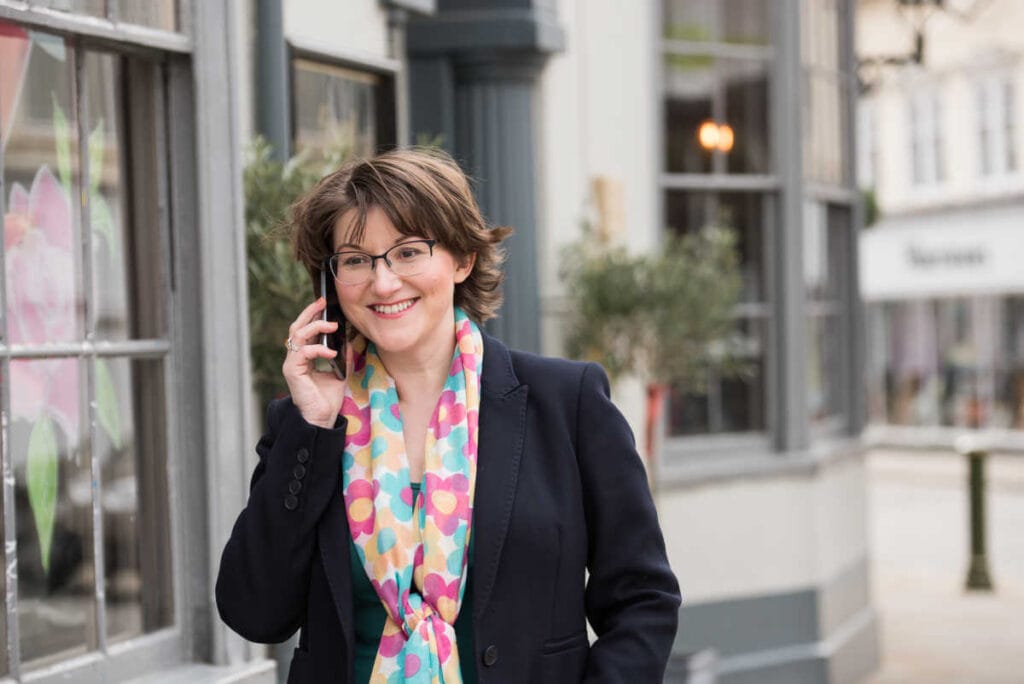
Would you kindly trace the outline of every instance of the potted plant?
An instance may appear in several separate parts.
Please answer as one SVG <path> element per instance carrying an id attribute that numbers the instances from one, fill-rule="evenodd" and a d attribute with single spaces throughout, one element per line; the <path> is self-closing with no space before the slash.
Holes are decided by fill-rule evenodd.
<path id="1" fill-rule="evenodd" d="M 284 163 L 273 158 L 271 146 L 259 136 L 248 146 L 243 177 L 245 212 L 250 333 L 250 347 L 255 398 L 258 406 L 264 406 L 272 399 L 285 393 L 287 389 L 281 374 L 283 355 L 282 337 L 300 311 L 311 301 L 313 294 L 307 272 L 294 258 L 286 222 L 291 204 L 322 177 L 339 166 L 350 153 L 351 146 L 340 141 L 332 150 L 314 155 L 304 150 Z"/>
<path id="2" fill-rule="evenodd" d="M 667 389 L 673 384 L 697 392 L 705 389 L 710 366 L 728 374 L 744 371 L 736 353 L 740 343 L 732 313 L 741 293 L 742 281 L 733 231 L 719 226 L 711 226 L 683 236 L 668 234 L 660 252 L 636 256 L 585 231 L 584 239 L 566 248 L 561 273 L 572 303 L 566 350 L 574 357 L 599 362 L 613 380 L 625 374 L 635 374 L 647 380 L 647 401 L 645 421 L 647 463 L 653 463 L 655 432 Z"/>

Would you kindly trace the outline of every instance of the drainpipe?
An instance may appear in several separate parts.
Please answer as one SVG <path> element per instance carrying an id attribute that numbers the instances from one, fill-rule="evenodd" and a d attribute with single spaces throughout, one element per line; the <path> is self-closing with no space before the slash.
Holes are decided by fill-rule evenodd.
<path id="1" fill-rule="evenodd" d="M 272 145 L 274 158 L 283 162 L 290 157 L 291 125 L 291 109 L 290 105 L 288 52 L 284 38 L 282 0 L 256 0 L 256 43 L 255 47 L 256 105 L 256 130 Z"/>

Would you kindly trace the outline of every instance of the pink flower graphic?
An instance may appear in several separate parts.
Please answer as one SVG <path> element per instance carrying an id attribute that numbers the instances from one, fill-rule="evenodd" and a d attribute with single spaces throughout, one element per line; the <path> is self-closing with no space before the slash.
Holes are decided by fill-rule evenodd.
<path id="1" fill-rule="evenodd" d="M 442 393 L 437 405 L 434 416 L 434 423 L 436 424 L 435 433 L 437 439 L 442 439 L 450 433 L 453 427 L 462 421 L 466 413 L 465 405 L 458 403 L 456 393 L 450 390 L 446 390 Z"/>
<path id="2" fill-rule="evenodd" d="M 428 494 L 424 499 L 427 515 L 444 535 L 452 535 L 458 527 L 461 522 L 468 521 L 470 514 L 468 479 L 462 473 L 453 474 L 445 479 L 430 473 L 426 473 L 426 490 Z"/>
<path id="3" fill-rule="evenodd" d="M 38 344 L 69 341 L 76 339 L 78 315 L 82 305 L 75 290 L 71 208 L 66 193 L 45 164 L 37 172 L 29 192 L 19 183 L 13 183 L 4 222 L 5 259 L 9 318 L 8 326 L 9 340 L 12 344 Z M 16 361 L 11 363 L 13 415 L 34 423 L 44 411 L 55 418 L 69 438 L 77 439 L 79 410 L 78 391 L 78 364 L 73 358 L 49 361 Z"/>

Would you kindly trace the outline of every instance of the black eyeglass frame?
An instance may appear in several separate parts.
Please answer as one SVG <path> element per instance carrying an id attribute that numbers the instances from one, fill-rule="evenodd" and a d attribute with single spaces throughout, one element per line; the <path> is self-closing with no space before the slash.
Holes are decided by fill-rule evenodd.
<path id="1" fill-rule="evenodd" d="M 344 254 L 359 254 L 364 255 L 371 259 L 370 273 L 374 272 L 377 260 L 383 260 L 389 269 L 394 272 L 393 266 L 387 255 L 396 249 L 416 243 L 425 243 L 428 245 L 429 255 L 432 258 L 434 246 L 438 243 L 436 239 L 421 238 L 421 239 L 408 240 L 394 245 L 384 252 L 378 255 L 372 255 L 368 253 L 357 250 L 346 250 L 334 253 L 324 259 L 324 270 L 330 272 L 335 280 L 341 282 L 336 273 L 334 265 L 336 258 Z"/>

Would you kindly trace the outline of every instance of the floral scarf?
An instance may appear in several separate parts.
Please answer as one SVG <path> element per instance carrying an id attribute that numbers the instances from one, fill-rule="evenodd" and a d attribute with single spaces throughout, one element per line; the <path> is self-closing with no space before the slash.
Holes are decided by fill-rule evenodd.
<path id="1" fill-rule="evenodd" d="M 462 682 L 454 626 L 465 588 L 477 461 L 477 439 L 483 343 L 479 329 L 460 308 L 455 309 L 456 346 L 448 376 L 427 430 L 422 493 L 414 504 L 396 387 L 379 358 L 374 344 L 360 336 L 353 342 L 351 364 L 341 414 L 348 420 L 343 465 L 343 492 L 351 534 L 363 567 L 388 614 L 370 680 L 372 684 L 418 683 L 458 684 Z"/>

